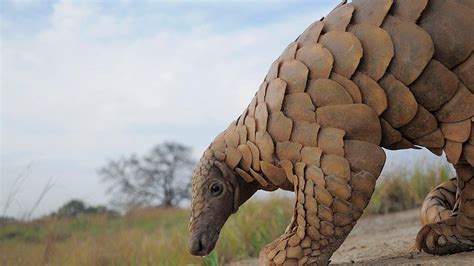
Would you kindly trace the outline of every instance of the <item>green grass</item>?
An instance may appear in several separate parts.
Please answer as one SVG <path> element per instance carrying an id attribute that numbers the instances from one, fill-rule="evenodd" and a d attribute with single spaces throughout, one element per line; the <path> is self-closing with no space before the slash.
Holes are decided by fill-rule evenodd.
<path id="1" fill-rule="evenodd" d="M 0 226 L 0 265 L 165 265 L 222 265 L 228 262 L 258 257 L 259 250 L 282 233 L 290 221 L 294 202 L 292 198 L 272 196 L 264 200 L 251 200 L 240 208 L 239 212 L 230 217 L 223 229 L 215 250 L 205 258 L 192 257 L 187 250 L 187 231 L 189 211 L 185 209 L 145 209 L 133 211 L 122 217 L 115 217 L 103 215 L 86 215 L 75 218 L 48 218 L 26 223 L 11 223 Z M 414 173 L 398 170 L 390 172 L 380 179 L 368 208 L 368 213 L 378 214 L 403 210 L 419 206 L 428 192 L 436 185 L 451 176 L 451 170 L 445 165 L 415 169 Z"/>
<path id="2" fill-rule="evenodd" d="M 215 251 L 205 258 L 192 257 L 187 251 L 187 230 L 189 211 L 185 209 L 151 209 L 137 210 L 122 217 L 108 217 L 104 215 L 87 215 L 74 218 L 49 218 L 26 223 L 11 223 L 0 227 L 0 265 L 36 265 L 40 264 L 57 265 L 208 265 L 219 265 L 234 260 L 255 257 L 262 246 L 268 243 L 282 233 L 290 221 L 293 199 L 273 197 L 262 201 L 253 200 L 242 206 L 240 211 L 229 219 L 222 232 Z"/>

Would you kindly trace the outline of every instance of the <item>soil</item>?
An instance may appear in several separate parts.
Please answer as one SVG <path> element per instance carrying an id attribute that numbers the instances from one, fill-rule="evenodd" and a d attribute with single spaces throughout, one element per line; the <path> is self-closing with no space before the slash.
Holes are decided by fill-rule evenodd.
<path id="1" fill-rule="evenodd" d="M 341 247 L 335 252 L 331 259 L 331 265 L 345 265 L 352 264 L 375 265 L 391 265 L 395 264 L 414 265 L 474 265 L 474 251 L 445 256 L 435 256 L 417 251 L 414 246 L 416 234 L 421 227 L 419 220 L 419 210 L 415 209 L 386 215 L 370 216 L 364 217 L 360 220 Z M 230 264 L 233 266 L 243 266 L 258 265 L 258 260 L 248 260 Z"/>

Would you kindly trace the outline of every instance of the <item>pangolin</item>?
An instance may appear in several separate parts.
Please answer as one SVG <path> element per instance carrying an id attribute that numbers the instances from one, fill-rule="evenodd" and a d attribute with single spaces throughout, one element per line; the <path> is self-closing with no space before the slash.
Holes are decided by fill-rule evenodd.
<path id="1" fill-rule="evenodd" d="M 474 0 L 354 0 L 350 3 L 342 2 L 325 17 L 313 23 L 293 42 L 289 45 L 272 65 L 254 97 L 241 115 L 213 140 L 198 163 L 193 175 L 189 249 L 193 255 L 207 255 L 214 247 L 220 231 L 228 217 L 259 189 L 272 191 L 278 188 L 295 192 L 294 215 L 285 232 L 260 252 L 260 263 L 266 265 L 327 264 L 332 254 L 342 243 L 354 226 L 370 200 L 377 179 L 385 162 L 384 148 L 393 150 L 425 147 L 437 155 L 446 154 L 447 160 L 455 166 L 457 177 L 440 185 L 429 194 L 422 208 L 421 215 L 423 226 L 416 239 L 417 247 L 431 254 L 448 254 L 474 249 L 474 117 Z"/>

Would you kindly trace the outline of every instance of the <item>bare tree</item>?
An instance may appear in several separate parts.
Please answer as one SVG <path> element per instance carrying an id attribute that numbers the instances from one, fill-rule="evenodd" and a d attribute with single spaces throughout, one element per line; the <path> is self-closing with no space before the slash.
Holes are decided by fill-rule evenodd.
<path id="1" fill-rule="evenodd" d="M 151 152 L 140 158 L 134 154 L 129 157 L 116 160 L 111 160 L 103 167 L 98 172 L 104 182 L 109 183 L 108 193 L 112 195 L 113 201 L 116 205 L 147 205 L 168 207 L 171 206 L 176 206 L 182 201 L 190 198 L 191 178 L 192 169 L 194 162 L 191 157 L 191 152 L 190 148 L 180 144 L 172 142 L 165 142 L 154 147 Z"/>

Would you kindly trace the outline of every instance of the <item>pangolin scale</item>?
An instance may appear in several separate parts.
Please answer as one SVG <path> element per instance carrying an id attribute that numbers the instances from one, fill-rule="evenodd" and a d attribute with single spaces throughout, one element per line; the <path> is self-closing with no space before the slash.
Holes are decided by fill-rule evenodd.
<path id="1" fill-rule="evenodd" d="M 311 24 L 295 41 L 291 43 L 271 66 L 263 82 L 247 108 L 226 130 L 216 137 L 199 162 L 193 177 L 193 194 L 190 232 L 196 231 L 201 218 L 207 215 L 205 195 L 211 168 L 219 162 L 244 181 L 265 190 L 285 189 L 295 191 L 296 197 L 294 216 L 286 231 L 280 237 L 264 248 L 260 254 L 260 263 L 268 265 L 327 264 L 331 255 L 342 243 L 362 214 L 370 199 L 377 179 L 385 162 L 385 154 L 382 147 L 393 150 L 425 147 L 437 155 L 444 153 L 456 169 L 457 179 L 445 182 L 431 192 L 423 205 L 421 219 L 424 225 L 417 236 L 417 246 L 428 253 L 445 254 L 474 249 L 474 180 L 473 176 L 474 156 L 474 0 L 445 1 L 441 0 L 355 0 L 350 3 L 343 2 L 322 19 Z"/>

